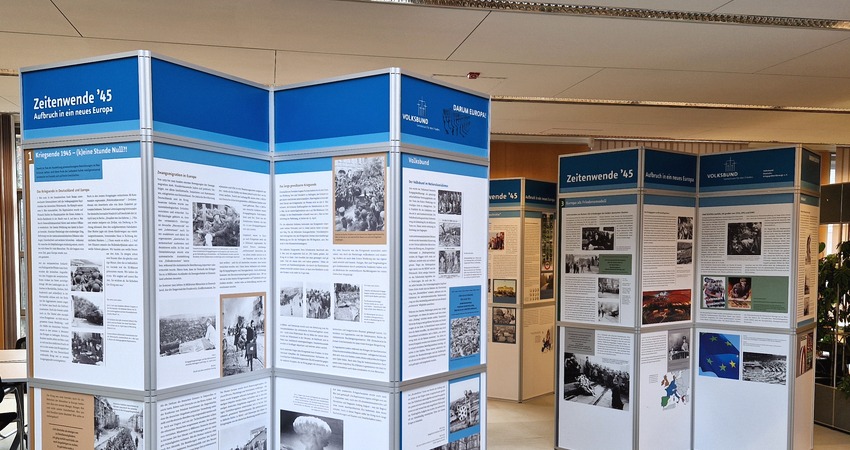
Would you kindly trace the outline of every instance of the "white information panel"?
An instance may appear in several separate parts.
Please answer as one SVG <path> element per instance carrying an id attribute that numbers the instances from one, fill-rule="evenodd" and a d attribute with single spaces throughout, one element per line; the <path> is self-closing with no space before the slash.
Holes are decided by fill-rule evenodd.
<path id="1" fill-rule="evenodd" d="M 555 359 L 554 354 L 555 340 L 555 323 L 556 309 L 555 305 L 535 307 L 526 307 L 522 309 L 522 338 L 523 364 L 522 389 L 521 395 L 523 400 L 551 393 L 554 387 Z M 492 385 L 494 377 L 490 377 L 490 385 Z"/>
<path id="2" fill-rule="evenodd" d="M 486 313 L 487 249 L 486 234 L 482 231 L 487 229 L 487 167 L 429 157 L 402 154 L 402 216 L 402 316 L 402 381 L 458 369 L 472 367 L 486 362 L 486 347 L 483 343 L 485 325 L 482 321 Z"/>
<path id="3" fill-rule="evenodd" d="M 394 224 L 389 221 L 392 203 L 389 188 L 388 153 L 277 162 L 275 166 L 277 265 L 275 300 L 277 304 L 277 368 L 384 381 L 389 381 L 391 376 L 389 340 L 390 326 L 390 265 L 389 244 Z"/>
<path id="4" fill-rule="evenodd" d="M 29 249 L 32 305 L 32 377 L 61 381 L 98 380 L 101 386 L 144 390 L 144 319 L 142 239 L 142 195 L 141 146 L 138 142 L 66 147 L 26 151 L 27 217 L 30 232 Z"/>
<path id="5" fill-rule="evenodd" d="M 631 381 L 634 376 L 634 334 L 579 328 L 561 328 L 561 348 L 563 352 L 559 360 L 562 367 L 562 378 L 558 380 L 558 404 L 557 445 L 563 448 L 579 450 L 606 449 L 625 449 L 633 447 L 633 399 Z"/>
<path id="6" fill-rule="evenodd" d="M 819 199 L 801 193 L 799 209 L 799 230 L 797 254 L 796 291 L 796 324 L 799 327 L 815 322 L 817 313 L 818 257 L 817 258 L 819 243 L 818 237 L 819 227 Z"/>
<path id="7" fill-rule="evenodd" d="M 630 327 L 635 325 L 635 302 L 636 295 L 635 272 L 638 232 L 637 195 L 616 195 L 611 196 L 572 198 L 561 198 L 560 247 L 562 251 L 561 260 L 560 321 Z"/>
<path id="8" fill-rule="evenodd" d="M 388 450 L 392 448 L 390 441 L 391 420 L 390 416 L 392 397 L 387 393 L 337 385 L 288 379 L 276 378 L 275 414 L 279 432 L 279 445 L 273 448 L 288 449 L 322 449 L 333 450 L 337 449 Z"/>
<path id="9" fill-rule="evenodd" d="M 169 399 L 161 399 L 156 402 L 157 445 L 153 447 L 161 450 L 194 448 L 192 449 L 227 450 L 234 448 L 268 448 L 271 419 L 269 410 L 271 383 L 270 378 L 263 379 L 209 390 Z"/>
<path id="10" fill-rule="evenodd" d="M 486 440 L 486 373 L 474 375 L 450 380 L 402 392 L 402 431 L 402 449 L 423 450 L 475 449 L 483 447 Z"/>
<path id="11" fill-rule="evenodd" d="M 269 233 L 270 215 L 268 211 L 270 162 L 155 143 L 154 147 L 157 299 L 156 308 L 157 388 L 163 388 L 259 370 L 271 366 L 267 349 L 267 316 L 270 268 Z"/>
<path id="12" fill-rule="evenodd" d="M 695 334 L 697 361 L 695 383 L 694 414 L 697 419 L 694 425 L 695 449 L 704 450 L 723 448 L 750 449 L 754 450 L 788 448 L 789 430 L 789 371 L 794 356 L 789 354 L 792 336 L 777 334 L 716 330 L 697 328 Z"/>
<path id="13" fill-rule="evenodd" d="M 521 211 L 491 211 L 489 221 L 488 249 L 489 264 L 490 299 L 491 303 L 517 305 L 523 280 L 519 280 L 522 257 L 521 248 L 522 239 L 521 232 Z"/>

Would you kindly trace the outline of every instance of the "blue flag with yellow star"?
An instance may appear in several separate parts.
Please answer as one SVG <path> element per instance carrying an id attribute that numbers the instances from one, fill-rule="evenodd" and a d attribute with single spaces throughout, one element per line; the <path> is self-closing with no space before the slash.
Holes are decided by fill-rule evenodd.
<path id="1" fill-rule="evenodd" d="M 699 348 L 699 363 L 700 375 L 705 376 L 715 376 L 721 378 L 739 380 L 740 356 L 740 336 L 736 335 L 715 333 L 700 333 Z"/>

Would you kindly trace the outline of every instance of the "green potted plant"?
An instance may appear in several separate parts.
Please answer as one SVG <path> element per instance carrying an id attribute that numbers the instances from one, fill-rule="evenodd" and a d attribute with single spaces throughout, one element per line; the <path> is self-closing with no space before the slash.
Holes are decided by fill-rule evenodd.
<path id="1" fill-rule="evenodd" d="M 837 244 L 836 252 L 819 259 L 818 278 L 817 342 L 816 389 L 818 399 L 829 399 L 823 404 L 816 404 L 816 421 L 838 428 L 850 431 L 850 424 L 835 423 L 838 416 L 833 412 L 839 409 L 850 408 L 850 376 L 848 372 L 850 333 L 850 240 Z M 819 252 L 823 252 L 825 244 L 821 242 Z M 837 393 L 844 394 L 836 397 Z"/>

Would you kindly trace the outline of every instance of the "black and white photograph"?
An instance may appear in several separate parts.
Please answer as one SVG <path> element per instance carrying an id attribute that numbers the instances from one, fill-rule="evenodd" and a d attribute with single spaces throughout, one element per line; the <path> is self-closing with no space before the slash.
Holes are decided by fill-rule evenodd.
<path id="1" fill-rule="evenodd" d="M 432 450 L 480 450 L 480 433 L 476 433 L 456 440 L 447 444 L 431 449 Z"/>
<path id="2" fill-rule="evenodd" d="M 308 414 L 292 411 L 280 410 L 280 450 L 344 450 L 344 420 L 312 414 Z"/>
<path id="3" fill-rule="evenodd" d="M 304 298 L 303 287 L 300 282 L 284 282 L 280 290 L 279 309 L 279 316 L 296 317 L 304 317 Z"/>
<path id="4" fill-rule="evenodd" d="M 333 162 L 334 184 L 334 230 L 338 232 L 366 232 L 385 231 L 385 218 L 386 161 L 383 155 L 366 156 L 335 158 Z"/>
<path id="5" fill-rule="evenodd" d="M 450 419 L 449 424 L 451 433 L 466 429 L 480 424 L 480 379 L 477 377 L 457 381 L 449 382 L 449 399 Z"/>
<path id="6" fill-rule="evenodd" d="M 735 309 L 748 310 L 752 309 L 752 277 L 744 277 L 730 276 L 728 279 L 728 297 L 727 302 L 729 309 Z"/>
<path id="7" fill-rule="evenodd" d="M 678 227 L 677 240 L 693 240 L 693 217 L 679 216 L 678 219 Z"/>
<path id="8" fill-rule="evenodd" d="M 454 221 L 441 221 L 439 227 L 439 243 L 440 247 L 461 247 L 461 226 L 460 222 Z"/>
<path id="9" fill-rule="evenodd" d="M 620 321 L 619 314 L 620 304 L 618 300 L 600 300 L 597 302 L 598 312 L 597 322 L 604 323 L 619 323 Z"/>
<path id="10" fill-rule="evenodd" d="M 493 303 L 517 304 L 517 280 L 513 279 L 495 279 L 493 282 Z"/>
<path id="11" fill-rule="evenodd" d="M 139 402 L 98 396 L 94 396 L 94 433 L 95 441 L 94 450 L 135 450 L 144 448 L 144 405 Z"/>
<path id="12" fill-rule="evenodd" d="M 492 310 L 492 341 L 497 343 L 516 344 L 516 308 L 493 307 Z"/>
<path id="13" fill-rule="evenodd" d="M 553 213 L 542 213 L 541 220 L 541 271 L 554 271 L 554 236 L 555 218 Z"/>
<path id="14" fill-rule="evenodd" d="M 565 274 L 581 274 L 585 273 L 590 274 L 599 274 L 599 254 L 565 254 L 563 261 L 564 261 Z"/>
<path id="15" fill-rule="evenodd" d="M 498 251 L 505 250 L 505 232 L 503 231 L 488 232 L 488 249 Z"/>
<path id="16" fill-rule="evenodd" d="M 72 259 L 70 262 L 71 288 L 71 292 L 90 292 L 97 293 L 102 292 L 105 288 L 104 280 L 103 263 L 100 261 L 94 261 L 87 259 Z"/>
<path id="17" fill-rule="evenodd" d="M 456 191 L 438 190 L 438 214 L 458 215 L 462 215 L 462 192 Z"/>
<path id="18" fill-rule="evenodd" d="M 725 277 L 713 277 L 707 276 L 703 278 L 702 307 L 710 309 L 726 309 L 726 281 Z"/>
<path id="19" fill-rule="evenodd" d="M 438 271 L 440 275 L 456 275 L 461 273 L 461 250 L 440 250 L 438 257 Z"/>
<path id="20" fill-rule="evenodd" d="M 786 355 L 781 355 L 750 352 L 743 352 L 743 359 L 742 363 L 743 367 L 742 379 L 746 381 L 786 385 L 787 372 L 787 359 Z"/>
<path id="21" fill-rule="evenodd" d="M 681 265 L 692 264 L 693 260 L 693 242 L 678 241 L 677 244 L 677 265 Z"/>
<path id="22" fill-rule="evenodd" d="M 450 334 L 449 338 L 450 352 L 450 359 L 455 359 L 478 354 L 480 353 L 481 337 L 481 316 L 470 316 L 450 320 Z"/>
<path id="23" fill-rule="evenodd" d="M 332 285 L 319 283 L 320 284 L 307 283 L 305 286 L 306 312 L 306 318 L 315 319 L 329 319 L 331 314 L 331 299 Z"/>
<path id="24" fill-rule="evenodd" d="M 73 363 L 100 366 L 104 364 L 104 357 L 103 338 L 101 333 L 87 332 L 72 332 L 71 344 L 72 360 Z"/>
<path id="25" fill-rule="evenodd" d="M 72 327 L 76 329 L 92 329 L 97 330 L 102 329 L 104 322 L 104 310 L 103 305 L 104 299 L 102 295 L 79 292 L 71 295 L 73 303 L 73 310 Z"/>
<path id="26" fill-rule="evenodd" d="M 598 298 L 619 299 L 620 287 L 620 279 L 617 278 L 601 277 L 598 280 Z"/>
<path id="27" fill-rule="evenodd" d="M 688 368 L 690 356 L 690 331 L 687 329 L 680 329 L 678 330 L 670 330 L 668 333 L 668 370 L 679 370 Z"/>
<path id="28" fill-rule="evenodd" d="M 240 229 L 240 215 L 235 206 L 227 204 L 221 204 L 206 202 L 193 202 L 192 206 L 193 210 L 193 247 L 239 247 L 241 238 Z"/>
<path id="29" fill-rule="evenodd" d="M 761 236 L 762 222 L 743 222 L 739 223 L 727 223 L 727 256 L 757 256 L 762 254 L 761 247 Z"/>
<path id="30" fill-rule="evenodd" d="M 221 322 L 223 331 L 221 358 L 222 376 L 227 376 L 254 371 L 265 367 L 265 299 L 263 294 L 249 294 L 221 295 Z"/>
<path id="31" fill-rule="evenodd" d="M 628 411 L 629 405 L 630 378 L 628 361 L 619 361 L 608 357 L 604 358 L 589 355 L 565 352 L 564 357 L 564 400 L 596 406 Z"/>
<path id="32" fill-rule="evenodd" d="M 615 238 L 614 227 L 582 227 L 582 235 L 581 250 L 613 250 Z"/>
<path id="33" fill-rule="evenodd" d="M 354 322 L 359 322 L 361 319 L 361 289 L 359 285 L 344 283 L 334 283 L 334 307 L 333 316 L 334 320 L 338 320 Z"/>
<path id="34" fill-rule="evenodd" d="M 260 420 L 256 420 L 251 423 L 238 423 L 232 426 L 219 429 L 219 443 L 218 448 L 227 450 L 231 449 L 260 450 L 269 448 L 269 437 L 267 428 Z"/>
<path id="35" fill-rule="evenodd" d="M 216 322 L 216 313 L 213 309 L 213 302 L 202 299 L 182 299 L 160 302 L 158 310 L 159 318 L 158 322 L 160 353 L 161 357 L 212 350 L 218 347 L 217 343 L 220 337 Z"/>

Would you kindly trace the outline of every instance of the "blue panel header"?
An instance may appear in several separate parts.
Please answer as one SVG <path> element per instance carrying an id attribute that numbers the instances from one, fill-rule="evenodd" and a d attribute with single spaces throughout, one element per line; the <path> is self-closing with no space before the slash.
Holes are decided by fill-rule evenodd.
<path id="1" fill-rule="evenodd" d="M 562 156 L 560 160 L 559 189 L 560 193 L 636 188 L 638 177 L 638 149 L 629 149 L 620 151 L 589 153 Z"/>
<path id="2" fill-rule="evenodd" d="M 21 73 L 22 95 L 22 117 L 23 139 L 43 139 L 115 132 L 138 131 L 140 127 L 139 78 L 139 57 L 133 56 L 124 58 L 25 72 Z"/>
<path id="3" fill-rule="evenodd" d="M 270 174 L 271 166 L 271 162 L 263 160 L 190 148 L 159 143 L 154 143 L 154 157 L 171 160 L 245 171 L 266 174 Z"/>
<path id="4" fill-rule="evenodd" d="M 700 198 L 699 207 L 713 207 L 732 206 L 755 205 L 794 203 L 794 194 L 788 193 L 786 194 L 747 195 L 743 196 L 713 197 Z"/>
<path id="5" fill-rule="evenodd" d="M 389 74 L 377 75 L 277 91 L 274 96 L 275 124 L 275 151 L 279 152 L 349 145 L 356 145 L 389 142 L 390 110 L 390 89 Z"/>
<path id="6" fill-rule="evenodd" d="M 697 155 L 668 152 L 646 149 L 644 155 L 644 188 L 665 189 L 688 192 L 696 192 Z"/>
<path id="7" fill-rule="evenodd" d="M 789 188 L 794 187 L 795 175 L 795 162 L 796 148 L 791 148 L 774 149 L 736 153 L 716 154 L 700 156 L 699 190 L 704 192 L 746 189 L 779 188 Z"/>
<path id="8" fill-rule="evenodd" d="M 800 203 L 812 206 L 819 207 L 820 205 L 820 199 L 817 197 L 812 196 L 804 194 L 800 194 Z"/>
<path id="9" fill-rule="evenodd" d="M 120 143 L 51 148 L 33 151 L 35 182 L 71 181 L 88 180 L 99 180 L 103 178 L 103 160 L 140 157 L 140 142 L 130 142 L 128 143 Z"/>
<path id="10" fill-rule="evenodd" d="M 519 205 L 521 201 L 522 183 L 522 179 L 500 179 L 500 180 L 490 180 L 490 189 L 489 202 L 491 206 L 512 206 Z"/>
<path id="11" fill-rule="evenodd" d="M 665 196 L 653 195 L 644 195 L 644 204 L 668 206 L 696 207 L 696 199 L 692 197 Z"/>
<path id="12" fill-rule="evenodd" d="M 556 196 L 557 194 L 557 187 L 556 183 L 527 179 L 525 182 L 525 199 L 526 205 L 539 205 L 554 208 L 557 202 Z"/>
<path id="13" fill-rule="evenodd" d="M 806 149 L 802 150 L 801 173 L 801 187 L 810 190 L 817 192 L 820 192 L 820 177 L 821 159 L 819 155 Z"/>
<path id="14" fill-rule="evenodd" d="M 488 167 L 472 164 L 452 161 L 436 158 L 407 154 L 402 154 L 402 167 L 406 168 L 423 170 L 444 173 L 481 178 L 488 178 Z"/>
<path id="15" fill-rule="evenodd" d="M 488 218 L 516 218 L 521 217 L 522 213 L 518 210 L 504 211 L 496 211 L 490 210 Z"/>
<path id="16" fill-rule="evenodd" d="M 572 207 L 595 207 L 604 206 L 627 205 L 637 205 L 637 194 L 630 194 L 628 195 L 603 196 L 597 197 L 567 198 L 561 198 L 559 204 L 561 208 Z"/>
<path id="17" fill-rule="evenodd" d="M 268 152 L 269 122 L 269 91 L 267 90 L 191 68 L 154 58 L 151 62 L 152 102 L 154 130 L 200 140 Z"/>
<path id="18" fill-rule="evenodd" d="M 408 76 L 402 76 L 401 91 L 401 142 L 481 157 L 489 157 L 489 99 L 446 87 Z"/>
<path id="19" fill-rule="evenodd" d="M 298 160 L 293 160 L 279 161 L 275 163 L 275 174 L 289 174 L 315 172 L 331 172 L 333 169 L 333 162 L 331 157 L 324 157 L 322 158 L 317 158 Z"/>

